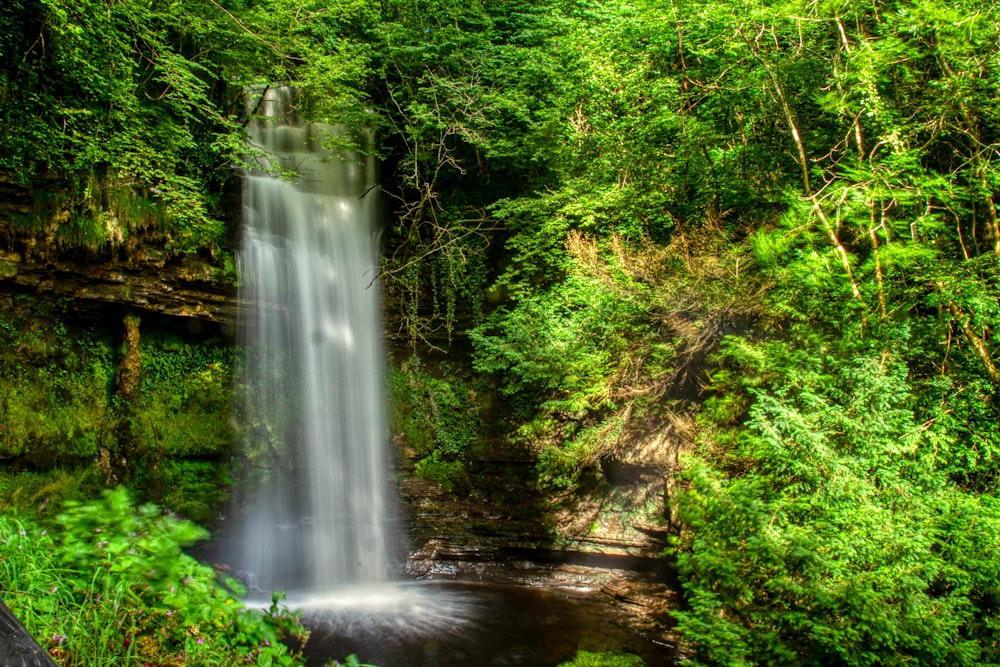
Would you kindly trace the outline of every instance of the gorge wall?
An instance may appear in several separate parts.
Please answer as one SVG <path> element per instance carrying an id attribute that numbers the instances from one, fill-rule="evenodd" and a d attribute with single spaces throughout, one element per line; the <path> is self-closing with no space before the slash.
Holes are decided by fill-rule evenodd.
<path id="1" fill-rule="evenodd" d="M 463 482 L 450 489 L 422 476 L 418 468 L 423 457 L 400 432 L 396 434 L 401 515 L 409 549 L 402 567 L 410 577 L 565 587 L 598 591 L 661 630 L 674 599 L 669 565 L 662 556 L 670 526 L 666 511 L 666 494 L 680 445 L 688 439 L 684 420 L 633 426 L 614 453 L 584 475 L 577 490 L 570 492 L 540 486 L 536 469 L 537 452 L 508 442 L 503 434 L 506 417 L 502 396 L 486 393 L 475 398 L 485 404 L 483 429 L 493 435 L 463 459 Z M 166 255 L 155 251 L 158 231 L 135 235 L 127 244 L 88 250 L 64 247 L 49 233 L 22 233 L 4 219 L 31 214 L 31 193 L 7 180 L 0 182 L 0 291 L 63 303 L 66 312 L 105 321 L 112 336 L 121 336 L 121 312 L 142 313 L 144 330 L 166 322 L 178 330 L 200 335 L 206 325 L 231 337 L 236 319 L 237 302 L 232 258 L 228 252 Z M 222 470 L 227 459 L 218 452 L 198 454 L 194 445 L 192 458 Z M 397 341 L 396 359 L 413 352 Z M 427 361 L 430 373 L 448 373 Z M 395 321 L 391 311 L 385 321 Z"/>
<path id="2" fill-rule="evenodd" d="M 107 243 L 95 248 L 74 247 L 58 240 L 55 231 L 70 218 L 69 211 L 56 208 L 38 209 L 32 189 L 14 182 L 10 174 L 0 173 L 0 287 L 50 297 L 73 299 L 83 310 L 109 305 L 127 307 L 159 315 L 230 324 L 236 321 L 235 274 L 231 261 L 223 255 L 189 254 L 172 255 L 162 251 L 164 239 L 162 230 L 141 230 L 120 244 Z M 32 221 L 28 225 L 16 223 L 27 219 Z"/>

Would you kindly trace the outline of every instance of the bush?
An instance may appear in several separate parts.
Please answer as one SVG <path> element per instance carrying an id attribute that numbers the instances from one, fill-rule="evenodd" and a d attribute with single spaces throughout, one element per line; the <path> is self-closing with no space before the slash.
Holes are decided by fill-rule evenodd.
<path id="1" fill-rule="evenodd" d="M 106 492 L 102 500 L 85 503 L 67 503 L 65 510 L 50 525 L 0 516 L 0 586 L 11 609 L 59 663 L 79 667 L 109 667 L 134 664 L 179 665 L 302 665 L 280 641 L 287 636 L 304 636 L 295 616 L 274 605 L 266 612 L 246 609 L 235 597 L 242 591 L 231 579 L 220 585 L 213 570 L 183 553 L 182 548 L 208 536 L 204 530 L 151 505 L 134 507 L 125 488 Z"/>
<path id="2" fill-rule="evenodd" d="M 415 468 L 416 474 L 452 491 L 465 477 L 464 460 L 482 444 L 480 409 L 477 393 L 471 383 L 452 367 L 442 369 L 449 372 L 447 378 L 438 378 L 429 373 L 419 358 L 413 355 L 392 372 L 392 387 L 393 427 L 395 432 L 400 433 L 419 459 Z"/>
<path id="3" fill-rule="evenodd" d="M 765 346 L 734 338 L 726 346 L 727 362 L 739 372 L 716 380 L 720 396 L 745 393 L 749 407 L 740 430 L 715 438 L 710 424 L 700 456 L 688 460 L 676 506 L 686 529 L 675 547 L 689 609 L 675 612 L 679 629 L 708 664 L 827 665 L 974 665 L 998 663 L 1000 583 L 1000 503 L 993 494 L 972 495 L 952 480 L 954 438 L 941 414 L 919 414 L 905 364 L 891 354 L 852 356 L 833 341 L 801 336 L 796 345 L 771 342 Z"/>

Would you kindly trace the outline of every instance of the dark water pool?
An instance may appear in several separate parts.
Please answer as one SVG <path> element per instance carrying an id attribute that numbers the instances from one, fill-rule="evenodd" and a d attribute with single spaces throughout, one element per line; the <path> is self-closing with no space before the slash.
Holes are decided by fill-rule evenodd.
<path id="1" fill-rule="evenodd" d="M 649 667 L 663 667 L 677 663 L 673 648 L 631 628 L 626 615 L 606 600 L 577 593 L 525 587 L 503 587 L 474 584 L 438 583 L 394 585 L 353 591 L 300 602 L 304 622 L 313 631 L 305 649 L 310 667 L 323 667 L 330 658 L 342 659 L 354 653 L 361 661 L 385 667 L 473 667 L 500 666 L 552 667 L 572 658 L 578 650 L 596 651 L 621 650 L 641 655 Z"/>

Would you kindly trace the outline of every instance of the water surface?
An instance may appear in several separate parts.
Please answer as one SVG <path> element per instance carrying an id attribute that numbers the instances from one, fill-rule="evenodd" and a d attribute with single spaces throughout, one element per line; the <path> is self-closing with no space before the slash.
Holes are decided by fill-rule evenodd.
<path id="1" fill-rule="evenodd" d="M 672 646 L 643 635 L 633 627 L 628 616 L 605 599 L 570 591 L 523 587 L 454 583 L 396 585 L 325 600 L 317 598 L 302 606 L 304 623 L 313 631 L 306 648 L 309 667 L 322 667 L 330 658 L 342 659 L 353 652 L 363 661 L 383 667 L 485 667 L 489 666 L 552 667 L 572 658 L 578 650 L 598 651 L 621 650 L 640 655 L 650 667 L 663 667 L 676 664 L 676 654 Z"/>

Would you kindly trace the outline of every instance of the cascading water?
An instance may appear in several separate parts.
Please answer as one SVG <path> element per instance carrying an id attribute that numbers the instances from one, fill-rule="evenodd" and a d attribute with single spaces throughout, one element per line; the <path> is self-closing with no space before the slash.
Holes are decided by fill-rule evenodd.
<path id="1" fill-rule="evenodd" d="M 222 558 L 249 587 L 249 603 L 266 603 L 277 590 L 288 592 L 288 605 L 301 609 L 312 632 L 307 665 L 323 665 L 354 652 L 385 667 L 453 667 L 472 664 L 558 664 L 584 641 L 577 604 L 557 598 L 529 598 L 511 591 L 390 582 L 387 460 L 379 292 L 376 282 L 376 201 L 370 191 L 375 178 L 375 160 L 350 156 L 344 160 L 323 148 L 328 139 L 340 136 L 338 127 L 305 124 L 297 117 L 293 90 L 269 87 L 251 101 L 249 135 L 256 165 L 244 173 L 243 237 L 239 254 L 240 348 L 238 422 L 246 435 L 230 525 L 223 530 Z M 609 626 L 603 610 L 593 625 Z"/>
<path id="2" fill-rule="evenodd" d="M 379 293 L 376 276 L 376 197 L 369 192 L 375 179 L 375 159 L 352 155 L 342 159 L 323 146 L 342 132 L 333 126 L 302 123 L 295 111 L 295 97 L 292 89 L 270 87 L 249 103 L 256 108 L 248 129 L 251 144 L 263 152 L 244 175 L 243 236 L 239 257 L 240 338 L 244 357 L 239 377 L 243 398 L 240 421 L 246 428 L 247 487 L 239 492 L 248 509 L 239 532 L 240 552 L 230 559 L 247 579 L 252 590 L 268 596 L 272 590 L 319 592 L 346 585 L 386 582 L 388 569 L 386 449 Z"/>

